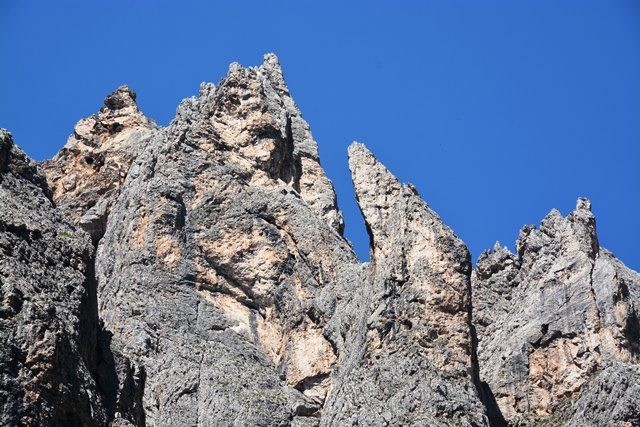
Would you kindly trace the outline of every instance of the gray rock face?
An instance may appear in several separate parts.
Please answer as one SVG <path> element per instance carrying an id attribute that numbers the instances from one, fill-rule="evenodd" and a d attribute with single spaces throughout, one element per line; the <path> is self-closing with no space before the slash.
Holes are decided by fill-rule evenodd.
<path id="1" fill-rule="evenodd" d="M 98 115 L 79 121 L 65 148 L 43 165 L 47 178 L 12 142 L 8 132 L 0 131 L 0 421 L 5 425 L 218 426 L 501 426 L 506 425 L 639 426 L 640 278 L 599 245 L 589 202 L 583 198 L 567 218 L 552 210 L 539 227 L 523 228 L 514 254 L 499 245 L 481 255 L 474 270 L 467 247 L 409 185 L 401 184 L 362 144 L 354 143 L 348 152 L 355 192 L 371 241 L 371 263 L 360 263 L 342 232 L 344 227 L 333 187 L 320 165 L 317 146 L 288 90 L 276 57 L 268 54 L 260 67 L 246 68 L 234 63 L 219 84 L 202 83 L 199 95 L 182 101 L 170 126 L 160 128 L 137 109 L 135 93 L 124 85 L 107 97 Z"/>
<path id="2" fill-rule="evenodd" d="M 573 413 L 566 425 L 570 427 L 582 427 L 615 426 L 623 427 L 640 425 L 640 380 L 640 367 L 636 365 L 629 365 L 621 363 L 616 363 L 601 372 L 582 394 L 578 400 L 569 410 Z"/>
<path id="3" fill-rule="evenodd" d="M 105 232 L 107 217 L 113 203 L 118 195 L 132 161 L 139 155 L 157 131 L 155 123 L 140 112 L 135 101 L 137 94 L 127 86 L 122 86 L 108 96 L 98 114 L 81 120 L 74 126 L 74 134 L 70 136 L 65 146 L 52 160 L 43 162 L 43 166 L 48 181 L 52 188 L 57 205 L 64 210 L 72 222 L 89 232 L 95 244 Z"/>
<path id="4" fill-rule="evenodd" d="M 476 267 L 472 273 L 473 293 L 473 320 L 479 337 L 485 336 L 484 329 L 493 323 L 499 316 L 507 314 L 512 305 L 512 289 L 519 284 L 515 280 L 520 268 L 520 262 L 517 256 L 511 253 L 507 248 L 503 247 L 497 241 L 492 251 L 485 251 L 479 257 Z"/>
<path id="5" fill-rule="evenodd" d="M 476 317 L 479 321 L 479 357 L 482 379 L 487 381 L 504 416 L 514 424 L 528 425 L 551 418 L 578 399 L 594 380 L 609 384 L 610 378 L 599 379 L 599 371 L 618 362 L 637 363 L 640 354 L 639 323 L 640 276 L 626 268 L 598 244 L 594 219 L 587 199 L 579 199 L 575 210 L 565 218 L 554 210 L 543 220 L 539 230 L 532 226 L 523 227 L 517 242 L 517 254 L 511 254 L 503 248 L 498 247 L 480 257 L 474 278 Z"/>
<path id="6" fill-rule="evenodd" d="M 359 320 L 349 339 L 350 345 L 344 362 L 340 364 L 335 390 L 325 408 L 321 425 L 458 425 L 473 426 L 488 425 L 484 408 L 476 390 L 477 375 L 471 329 L 470 255 L 466 247 L 419 196 L 414 187 L 401 184 L 363 145 L 355 143 L 349 148 L 349 161 L 357 199 L 371 237 L 371 259 L 362 302 L 358 302 Z"/>
<path id="7" fill-rule="evenodd" d="M 324 290 L 339 286 L 359 264 L 349 244 L 341 237 L 342 219 L 335 205 L 335 193 L 317 160 L 317 148 L 282 82 L 282 74 L 274 57 L 268 55 L 262 67 L 245 69 L 234 63 L 218 87 L 204 83 L 199 97 L 184 100 L 170 126 L 157 134 L 131 167 L 117 202 L 113 206 L 97 256 L 100 314 L 111 334 L 113 351 L 130 359 L 140 383 L 145 420 L 148 425 L 283 425 L 304 416 L 318 415 L 330 384 L 339 344 L 325 335 L 323 328 L 332 314 L 335 297 Z"/>
<path id="8" fill-rule="evenodd" d="M 97 425 L 106 423 L 108 414 L 94 375 L 98 362 L 97 339 L 97 316 L 93 275 L 93 247 L 87 235 L 67 224 L 50 199 L 51 193 L 40 170 L 12 141 L 11 134 L 0 128 L 0 424 L 8 426 L 19 425 Z"/>

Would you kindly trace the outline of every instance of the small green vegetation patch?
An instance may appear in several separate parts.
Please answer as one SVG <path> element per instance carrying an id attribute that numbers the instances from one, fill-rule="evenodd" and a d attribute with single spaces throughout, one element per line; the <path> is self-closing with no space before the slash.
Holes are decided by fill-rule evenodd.
<path id="1" fill-rule="evenodd" d="M 58 237 L 62 237 L 75 240 L 79 240 L 80 238 L 80 236 L 78 236 L 72 233 L 64 231 L 60 231 L 62 232 L 58 232 Z"/>

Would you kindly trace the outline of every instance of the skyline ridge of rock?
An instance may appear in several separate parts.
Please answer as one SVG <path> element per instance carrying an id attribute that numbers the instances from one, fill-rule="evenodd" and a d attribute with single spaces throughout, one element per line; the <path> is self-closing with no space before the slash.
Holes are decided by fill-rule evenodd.
<path id="1" fill-rule="evenodd" d="M 637 396 L 640 378 L 640 276 L 599 245 L 590 202 L 580 197 L 575 210 L 565 217 L 554 209 L 536 226 L 523 226 L 513 253 L 499 244 L 480 255 L 475 267 L 466 245 L 425 202 L 413 185 L 401 183 L 363 144 L 355 142 L 348 149 L 348 162 L 357 201 L 370 239 L 370 263 L 361 263 L 346 237 L 334 187 L 321 166 L 316 143 L 288 89 L 276 55 L 266 54 L 262 66 L 246 68 L 234 62 L 219 84 L 202 83 L 198 95 L 181 101 L 169 126 L 158 126 L 138 109 L 135 92 L 124 84 L 107 96 L 97 115 L 79 121 L 67 143 L 54 158 L 37 165 L 16 147 L 7 131 L 0 131 L 0 340 L 0 421 L 8 425 L 133 425 L 398 426 L 402 425 L 457 426 L 614 425 L 640 426 Z"/>

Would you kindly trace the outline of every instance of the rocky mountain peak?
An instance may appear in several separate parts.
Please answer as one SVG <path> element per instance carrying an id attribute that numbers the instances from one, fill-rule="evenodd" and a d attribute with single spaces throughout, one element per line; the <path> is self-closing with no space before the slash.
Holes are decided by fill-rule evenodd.
<path id="1" fill-rule="evenodd" d="M 10 133 L 0 128 L 0 423 L 8 425 L 116 425 L 400 426 L 411 425 L 484 427 L 640 425 L 640 277 L 599 245 L 590 201 L 581 198 L 567 217 L 553 209 L 539 224 L 522 227 L 514 254 L 498 243 L 481 254 L 474 269 L 466 246 L 410 184 L 401 183 L 363 144 L 353 143 L 347 151 L 355 194 L 370 237 L 371 262 L 361 264 L 345 237 L 334 188 L 321 166 L 316 142 L 288 90 L 277 56 L 268 53 L 258 68 L 233 64 L 218 84 L 201 83 L 198 95 L 182 100 L 169 127 L 159 127 L 136 107 L 136 93 L 125 85 L 108 95 L 97 114 L 79 121 L 66 144 L 54 158 L 38 166 L 13 143 Z"/>
<path id="2" fill-rule="evenodd" d="M 341 234 L 344 227 L 342 217 L 337 207 L 337 200 L 334 188 L 320 164 L 318 149 L 308 125 L 304 120 L 286 85 L 276 55 L 267 54 L 263 66 L 246 68 L 238 64 L 231 64 L 228 75 L 215 86 L 208 84 L 201 86 L 200 96 L 189 101 L 179 108 L 179 120 L 173 121 L 171 131 L 184 137 L 189 136 L 189 141 L 210 154 L 212 158 L 219 158 L 249 185 L 271 187 L 286 184 L 294 191 L 335 230 Z"/>
<path id="3" fill-rule="evenodd" d="M 123 85 L 107 96 L 104 102 L 101 112 L 106 114 L 107 110 L 114 112 L 115 111 L 124 110 L 128 108 L 133 109 L 137 112 L 138 108 L 136 102 L 136 93 L 127 85 Z"/>
<path id="4" fill-rule="evenodd" d="M 571 419 L 570 411 L 564 412 L 587 388 L 590 378 L 616 361 L 636 363 L 637 357 L 629 332 L 636 330 L 639 306 L 633 292 L 626 292 L 628 283 L 638 283 L 638 275 L 612 262 L 610 254 L 598 245 L 595 221 L 589 200 L 580 197 L 574 210 L 564 218 L 555 208 L 542 221 L 539 228 L 525 225 L 516 242 L 517 257 L 505 250 L 482 253 L 473 277 L 475 317 L 479 323 L 479 357 L 482 377 L 486 378 L 505 417 L 514 424 L 536 422 L 545 419 Z"/>
<path id="5" fill-rule="evenodd" d="M 540 249 L 544 249 L 552 242 L 556 242 L 553 246 L 553 250 L 562 248 L 569 250 L 571 248 L 564 248 L 568 244 L 581 246 L 581 252 L 593 259 L 597 254 L 599 247 L 596 230 L 595 218 L 591 211 L 591 202 L 585 198 L 578 198 L 575 210 L 565 217 L 554 208 L 541 222 L 539 231 L 533 226 L 524 226 L 516 243 L 517 252 L 522 260 L 528 255 L 536 258 Z"/>
<path id="6" fill-rule="evenodd" d="M 0 182 L 4 181 L 12 181 L 17 185 L 23 180 L 27 182 L 29 186 L 36 186 L 37 192 L 41 192 L 45 196 L 48 203 L 50 204 L 51 192 L 41 171 L 37 163 L 27 156 L 22 149 L 15 144 L 11 133 L 7 129 L 0 128 Z M 6 206 L 13 206 L 13 201 L 8 197 L 4 202 Z M 12 184 L 5 184 L 9 186 Z"/>
<path id="7" fill-rule="evenodd" d="M 268 68 L 282 75 L 282 69 L 278 58 L 275 53 L 271 52 L 264 55 L 263 59 L 264 59 L 263 67 Z"/>
<path id="8" fill-rule="evenodd" d="M 67 143 L 51 161 L 44 162 L 43 166 L 57 204 L 68 214 L 72 221 L 90 233 L 95 243 L 101 238 L 106 226 L 106 220 L 112 204 L 117 197 L 133 160 L 140 155 L 153 136 L 159 129 L 153 121 L 145 117 L 135 104 L 136 93 L 125 85 L 108 95 L 98 114 L 81 120 L 74 126 L 74 134 L 69 137 Z"/>

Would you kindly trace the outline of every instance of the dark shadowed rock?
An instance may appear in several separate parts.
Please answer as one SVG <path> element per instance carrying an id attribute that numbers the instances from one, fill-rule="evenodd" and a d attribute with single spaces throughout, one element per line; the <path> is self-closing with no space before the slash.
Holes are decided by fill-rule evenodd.
<path id="1" fill-rule="evenodd" d="M 54 207 L 44 176 L 33 161 L 14 145 L 10 133 L 0 128 L 0 424 L 8 426 L 27 425 L 103 425 L 108 421 L 105 404 L 95 380 L 94 373 L 98 363 L 97 340 L 97 316 L 93 275 L 93 249 L 88 235 L 67 224 L 62 213 Z"/>

